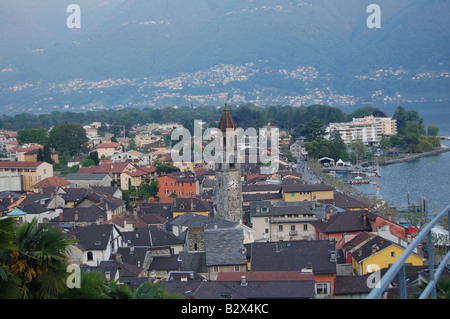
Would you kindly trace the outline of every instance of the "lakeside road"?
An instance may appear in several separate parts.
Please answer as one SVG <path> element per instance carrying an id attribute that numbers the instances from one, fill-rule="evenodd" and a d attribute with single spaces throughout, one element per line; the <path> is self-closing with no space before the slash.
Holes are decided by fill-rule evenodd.
<path id="1" fill-rule="evenodd" d="M 431 151 L 409 156 L 402 158 L 389 160 L 382 162 L 378 163 L 381 165 L 387 165 L 412 161 L 423 157 L 436 155 L 450 151 L 450 148 L 446 147 L 447 148 L 442 148 L 438 150 Z"/>
<path id="2" fill-rule="evenodd" d="M 302 178 L 306 183 L 311 184 L 319 184 L 323 182 L 307 164 L 307 162 L 302 160 L 303 161 L 300 161 L 296 164 L 294 164 L 297 172 L 302 174 Z"/>

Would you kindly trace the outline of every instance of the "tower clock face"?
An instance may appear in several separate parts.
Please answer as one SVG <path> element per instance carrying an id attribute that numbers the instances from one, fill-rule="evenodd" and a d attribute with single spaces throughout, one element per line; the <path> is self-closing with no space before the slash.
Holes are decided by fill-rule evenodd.
<path id="1" fill-rule="evenodd" d="M 228 183 L 228 187 L 231 189 L 237 189 L 238 185 L 238 181 L 236 180 L 230 180 Z"/>

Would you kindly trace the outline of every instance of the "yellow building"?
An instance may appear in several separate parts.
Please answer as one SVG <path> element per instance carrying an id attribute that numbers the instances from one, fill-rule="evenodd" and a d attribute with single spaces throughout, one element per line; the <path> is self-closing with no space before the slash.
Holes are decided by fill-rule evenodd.
<path id="1" fill-rule="evenodd" d="M 0 172 L 17 172 L 21 175 L 22 189 L 24 191 L 33 191 L 33 186 L 41 181 L 45 179 L 53 176 L 53 167 L 51 164 L 44 162 L 38 162 L 34 161 L 30 162 L 22 161 L 0 161 Z"/>
<path id="2" fill-rule="evenodd" d="M 211 212 L 212 212 L 212 208 L 206 201 L 202 201 L 196 198 L 174 198 L 172 212 L 173 210 L 173 218 L 183 214 L 188 213 L 209 217 Z"/>
<path id="3" fill-rule="evenodd" d="M 404 248 L 390 241 L 379 236 L 376 236 L 357 249 L 352 254 L 352 268 L 354 272 L 359 275 L 364 275 L 380 269 L 388 268 L 397 261 L 397 260 L 403 252 Z M 416 266 L 423 266 L 423 258 L 416 254 L 411 254 L 406 261 L 405 264 Z"/>
<path id="4" fill-rule="evenodd" d="M 37 161 L 37 157 L 39 152 L 39 149 L 34 149 L 30 151 L 29 151 L 24 154 L 24 161 Z M 59 153 L 55 151 L 52 150 L 51 153 L 51 158 L 54 162 L 55 163 L 59 163 Z M 41 150 L 43 150 L 42 147 Z"/>
<path id="5" fill-rule="evenodd" d="M 330 200 L 334 200 L 334 188 L 328 185 L 324 184 L 292 184 L 290 185 L 284 185 L 281 189 L 282 196 L 284 201 L 311 201 Z"/>

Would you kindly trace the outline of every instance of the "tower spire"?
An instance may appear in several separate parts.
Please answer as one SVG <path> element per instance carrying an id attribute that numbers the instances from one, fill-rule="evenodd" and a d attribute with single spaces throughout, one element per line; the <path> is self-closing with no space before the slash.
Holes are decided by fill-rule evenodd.
<path id="1" fill-rule="evenodd" d="M 234 121 L 229 112 L 228 106 L 226 102 L 225 101 L 225 106 L 223 110 L 222 116 L 218 125 L 218 128 L 224 133 L 226 133 L 226 130 L 229 128 L 236 129 L 237 127 Z"/>

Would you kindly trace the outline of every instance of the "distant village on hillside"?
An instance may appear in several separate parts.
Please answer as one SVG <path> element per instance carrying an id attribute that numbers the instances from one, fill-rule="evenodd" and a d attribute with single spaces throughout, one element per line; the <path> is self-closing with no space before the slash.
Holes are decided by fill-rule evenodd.
<path id="1" fill-rule="evenodd" d="M 178 162 L 172 158 L 169 136 L 173 129 L 181 127 L 178 123 L 140 125 L 133 128 L 132 137 L 122 137 L 103 131 L 104 123 L 95 122 L 83 127 L 88 138 L 86 154 L 96 154 L 92 156 L 70 158 L 60 165 L 61 154 L 59 149 L 44 150 L 44 146 L 37 143 L 18 143 L 18 132 L 2 130 L 0 149 L 4 156 L 0 162 L 0 219 L 12 217 L 20 224 L 33 221 L 62 229 L 66 238 L 74 240 L 70 247 L 69 263 L 79 265 L 83 271 L 99 271 L 106 281 L 113 281 L 135 288 L 148 281 L 161 283 L 166 291 L 187 299 L 323 298 L 340 299 L 364 299 L 373 288 L 368 265 L 378 264 L 383 275 L 398 258 L 417 234 L 417 229 L 405 225 L 391 216 L 378 214 L 368 199 L 351 195 L 325 183 L 308 166 L 304 138 L 279 130 L 279 167 L 273 174 L 263 174 L 260 163 L 238 162 L 236 158 L 226 163 L 205 163 L 203 159 L 198 161 Z M 348 123 L 332 123 L 327 132 L 338 129 L 345 138 L 343 143 L 350 143 L 352 135 L 367 144 L 379 143 L 382 137 L 396 133 L 396 122 L 389 117 L 379 121 L 374 116 Z M 407 260 L 408 293 L 418 292 L 420 283 L 429 280 L 427 253 L 420 247 Z M 217 128 L 223 131 L 237 128 L 226 106 L 221 118 L 216 120 Z M 382 298 L 398 298 L 398 281 L 394 279 Z M 327 157 L 318 161 L 330 169 L 339 165 Z M 193 143 L 192 150 L 202 149 L 206 146 Z"/>

